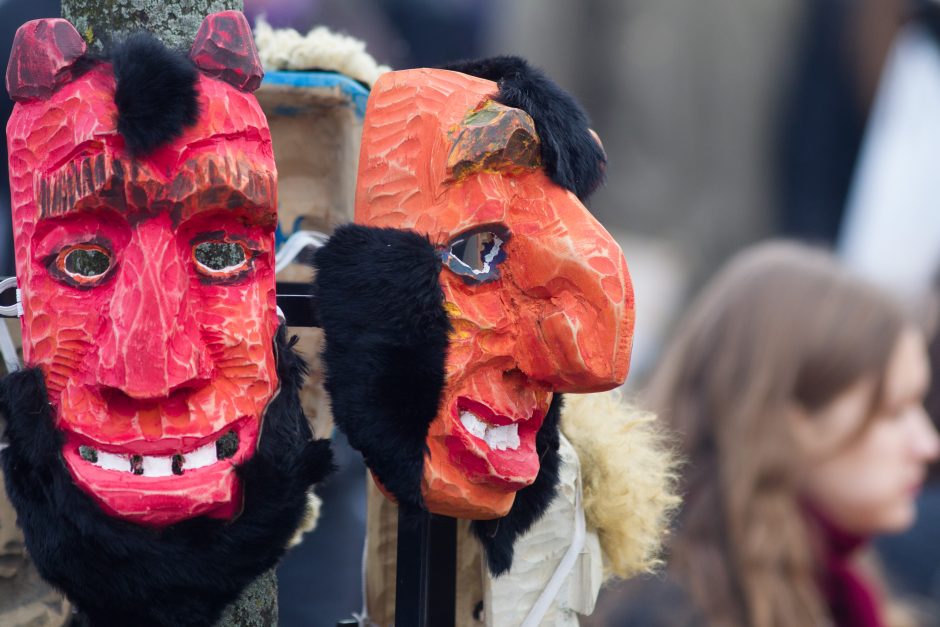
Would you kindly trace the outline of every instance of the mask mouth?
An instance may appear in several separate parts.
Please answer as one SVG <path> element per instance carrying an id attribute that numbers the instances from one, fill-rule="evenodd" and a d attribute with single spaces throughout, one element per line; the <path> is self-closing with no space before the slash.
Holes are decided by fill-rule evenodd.
<path id="1" fill-rule="evenodd" d="M 517 415 L 511 417 L 498 413 L 487 405 L 477 400 L 462 396 L 457 399 L 454 411 L 454 424 L 451 435 L 447 440 L 447 447 L 453 461 L 460 467 L 464 468 L 471 482 L 489 484 L 507 491 L 515 491 L 530 484 L 534 480 L 539 468 L 539 460 L 535 445 L 536 435 L 544 419 L 544 412 L 537 408 L 519 411 Z"/>
<path id="2" fill-rule="evenodd" d="M 459 414 L 460 422 L 469 433 L 476 438 L 484 441 L 490 449 L 499 451 L 508 450 L 518 450 L 521 442 L 519 436 L 519 426 L 517 422 L 505 425 L 495 425 L 485 421 L 469 410 L 461 410 Z"/>
<path id="3" fill-rule="evenodd" d="M 81 460 L 105 470 L 145 477 L 159 477 L 180 476 L 187 472 L 211 466 L 217 463 L 234 457 L 240 448 L 239 431 L 231 427 L 223 432 L 214 434 L 207 443 L 177 450 L 171 454 L 142 454 L 134 452 L 132 445 L 118 452 L 106 450 L 100 444 L 73 444 Z"/>
<path id="4" fill-rule="evenodd" d="M 512 418 L 498 413 L 485 404 L 467 397 L 457 397 L 457 410 L 459 421 L 466 431 L 477 440 L 482 440 L 490 450 L 499 451 L 517 451 L 521 445 L 520 434 L 520 424 L 524 435 L 529 422 L 539 412 L 527 412 L 523 416 Z"/>
<path id="5" fill-rule="evenodd" d="M 75 483 L 113 516 L 142 524 L 164 526 L 198 515 L 227 519 L 237 514 L 241 506 L 241 492 L 234 469 L 254 456 L 261 422 L 251 417 L 243 417 L 210 435 L 201 437 L 170 437 L 157 440 L 141 440 L 118 445 L 96 442 L 85 436 L 66 431 L 61 455 Z"/>

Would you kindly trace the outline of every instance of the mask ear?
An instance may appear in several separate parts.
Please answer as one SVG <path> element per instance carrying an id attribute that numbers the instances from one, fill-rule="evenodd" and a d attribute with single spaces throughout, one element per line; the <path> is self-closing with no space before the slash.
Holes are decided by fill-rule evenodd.
<path id="1" fill-rule="evenodd" d="M 242 91 L 251 92 L 257 89 L 260 84 L 264 74 L 258 55 L 250 27 L 244 15 L 238 11 L 224 11 L 206 16 L 196 36 L 190 55 L 194 63 L 203 73 L 221 79 Z"/>
<path id="2" fill-rule="evenodd" d="M 86 44 L 72 24 L 62 18 L 48 18 L 30 21 L 20 26 L 15 35 L 6 74 L 6 86 L 11 98 L 17 102 L 48 98 L 63 84 L 73 79 L 79 69 L 75 63 L 86 53 Z"/>

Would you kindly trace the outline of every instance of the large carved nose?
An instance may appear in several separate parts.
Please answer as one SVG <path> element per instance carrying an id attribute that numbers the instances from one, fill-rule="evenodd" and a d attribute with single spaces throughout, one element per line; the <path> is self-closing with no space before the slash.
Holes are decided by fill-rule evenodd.
<path id="1" fill-rule="evenodd" d="M 517 341 L 516 354 L 520 369 L 531 377 L 548 382 L 559 392 L 585 393 L 610 389 L 625 382 L 629 368 L 634 322 L 634 303 L 632 286 L 624 256 L 618 244 L 573 195 L 557 187 L 546 197 L 558 219 L 545 224 L 544 232 L 534 237 L 515 237 L 512 263 L 521 270 L 514 272 L 514 281 L 523 293 L 521 331 Z"/>
<path id="2" fill-rule="evenodd" d="M 98 384 L 120 390 L 133 399 L 150 399 L 165 398 L 174 390 L 200 386 L 208 377 L 208 358 L 192 314 L 193 302 L 188 298 L 190 277 L 186 259 L 180 253 L 169 224 L 158 218 L 139 224 L 129 243 L 121 253 L 113 294 L 110 303 L 110 316 L 103 330 L 104 339 L 99 349 Z"/>

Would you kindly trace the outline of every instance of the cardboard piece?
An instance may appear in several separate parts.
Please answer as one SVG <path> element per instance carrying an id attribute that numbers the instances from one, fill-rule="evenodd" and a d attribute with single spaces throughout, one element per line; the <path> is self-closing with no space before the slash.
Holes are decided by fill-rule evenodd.
<path id="1" fill-rule="evenodd" d="M 268 120 L 278 169 L 278 215 L 277 242 L 279 246 L 297 231 L 306 230 L 331 234 L 336 226 L 353 221 L 353 206 L 361 127 L 368 90 L 348 77 L 328 72 L 269 72 L 255 94 Z M 318 357 L 322 347 L 322 330 L 315 328 L 291 328 L 290 332 L 300 338 L 296 348 L 306 357 L 311 370 L 301 392 L 301 401 L 316 437 L 329 437 L 332 431 L 332 417 L 326 393 L 323 389 L 323 369 Z M 292 263 L 278 273 L 278 281 L 309 282 L 312 278 L 312 269 L 303 263 Z"/>

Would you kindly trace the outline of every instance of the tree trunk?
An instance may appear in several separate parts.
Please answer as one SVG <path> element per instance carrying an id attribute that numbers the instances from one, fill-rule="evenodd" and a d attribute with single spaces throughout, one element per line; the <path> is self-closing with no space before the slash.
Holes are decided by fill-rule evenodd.
<path id="1" fill-rule="evenodd" d="M 105 53 L 114 37 L 140 30 L 150 31 L 170 47 L 188 51 L 203 20 L 209 14 L 227 10 L 243 10 L 243 0 L 62 0 L 62 17 L 71 22 L 82 35 L 93 52 Z M 274 569 L 264 573 L 244 590 L 238 600 L 226 608 L 216 627 L 274 627 L 278 624 L 277 581 Z M 75 624 L 82 624 L 82 619 L 78 618 Z"/>
<path id="2" fill-rule="evenodd" d="M 214 13 L 226 10 L 243 10 L 243 0 L 62 0 L 62 17 L 70 21 L 82 35 L 91 49 L 96 52 L 105 52 L 114 37 L 139 30 L 150 31 L 171 47 L 188 51 L 205 16 Z"/>
<path id="3" fill-rule="evenodd" d="M 276 627 L 278 623 L 277 580 L 275 570 L 273 569 L 264 573 L 244 590 L 237 601 L 228 606 L 220 619 L 214 627 Z"/>

